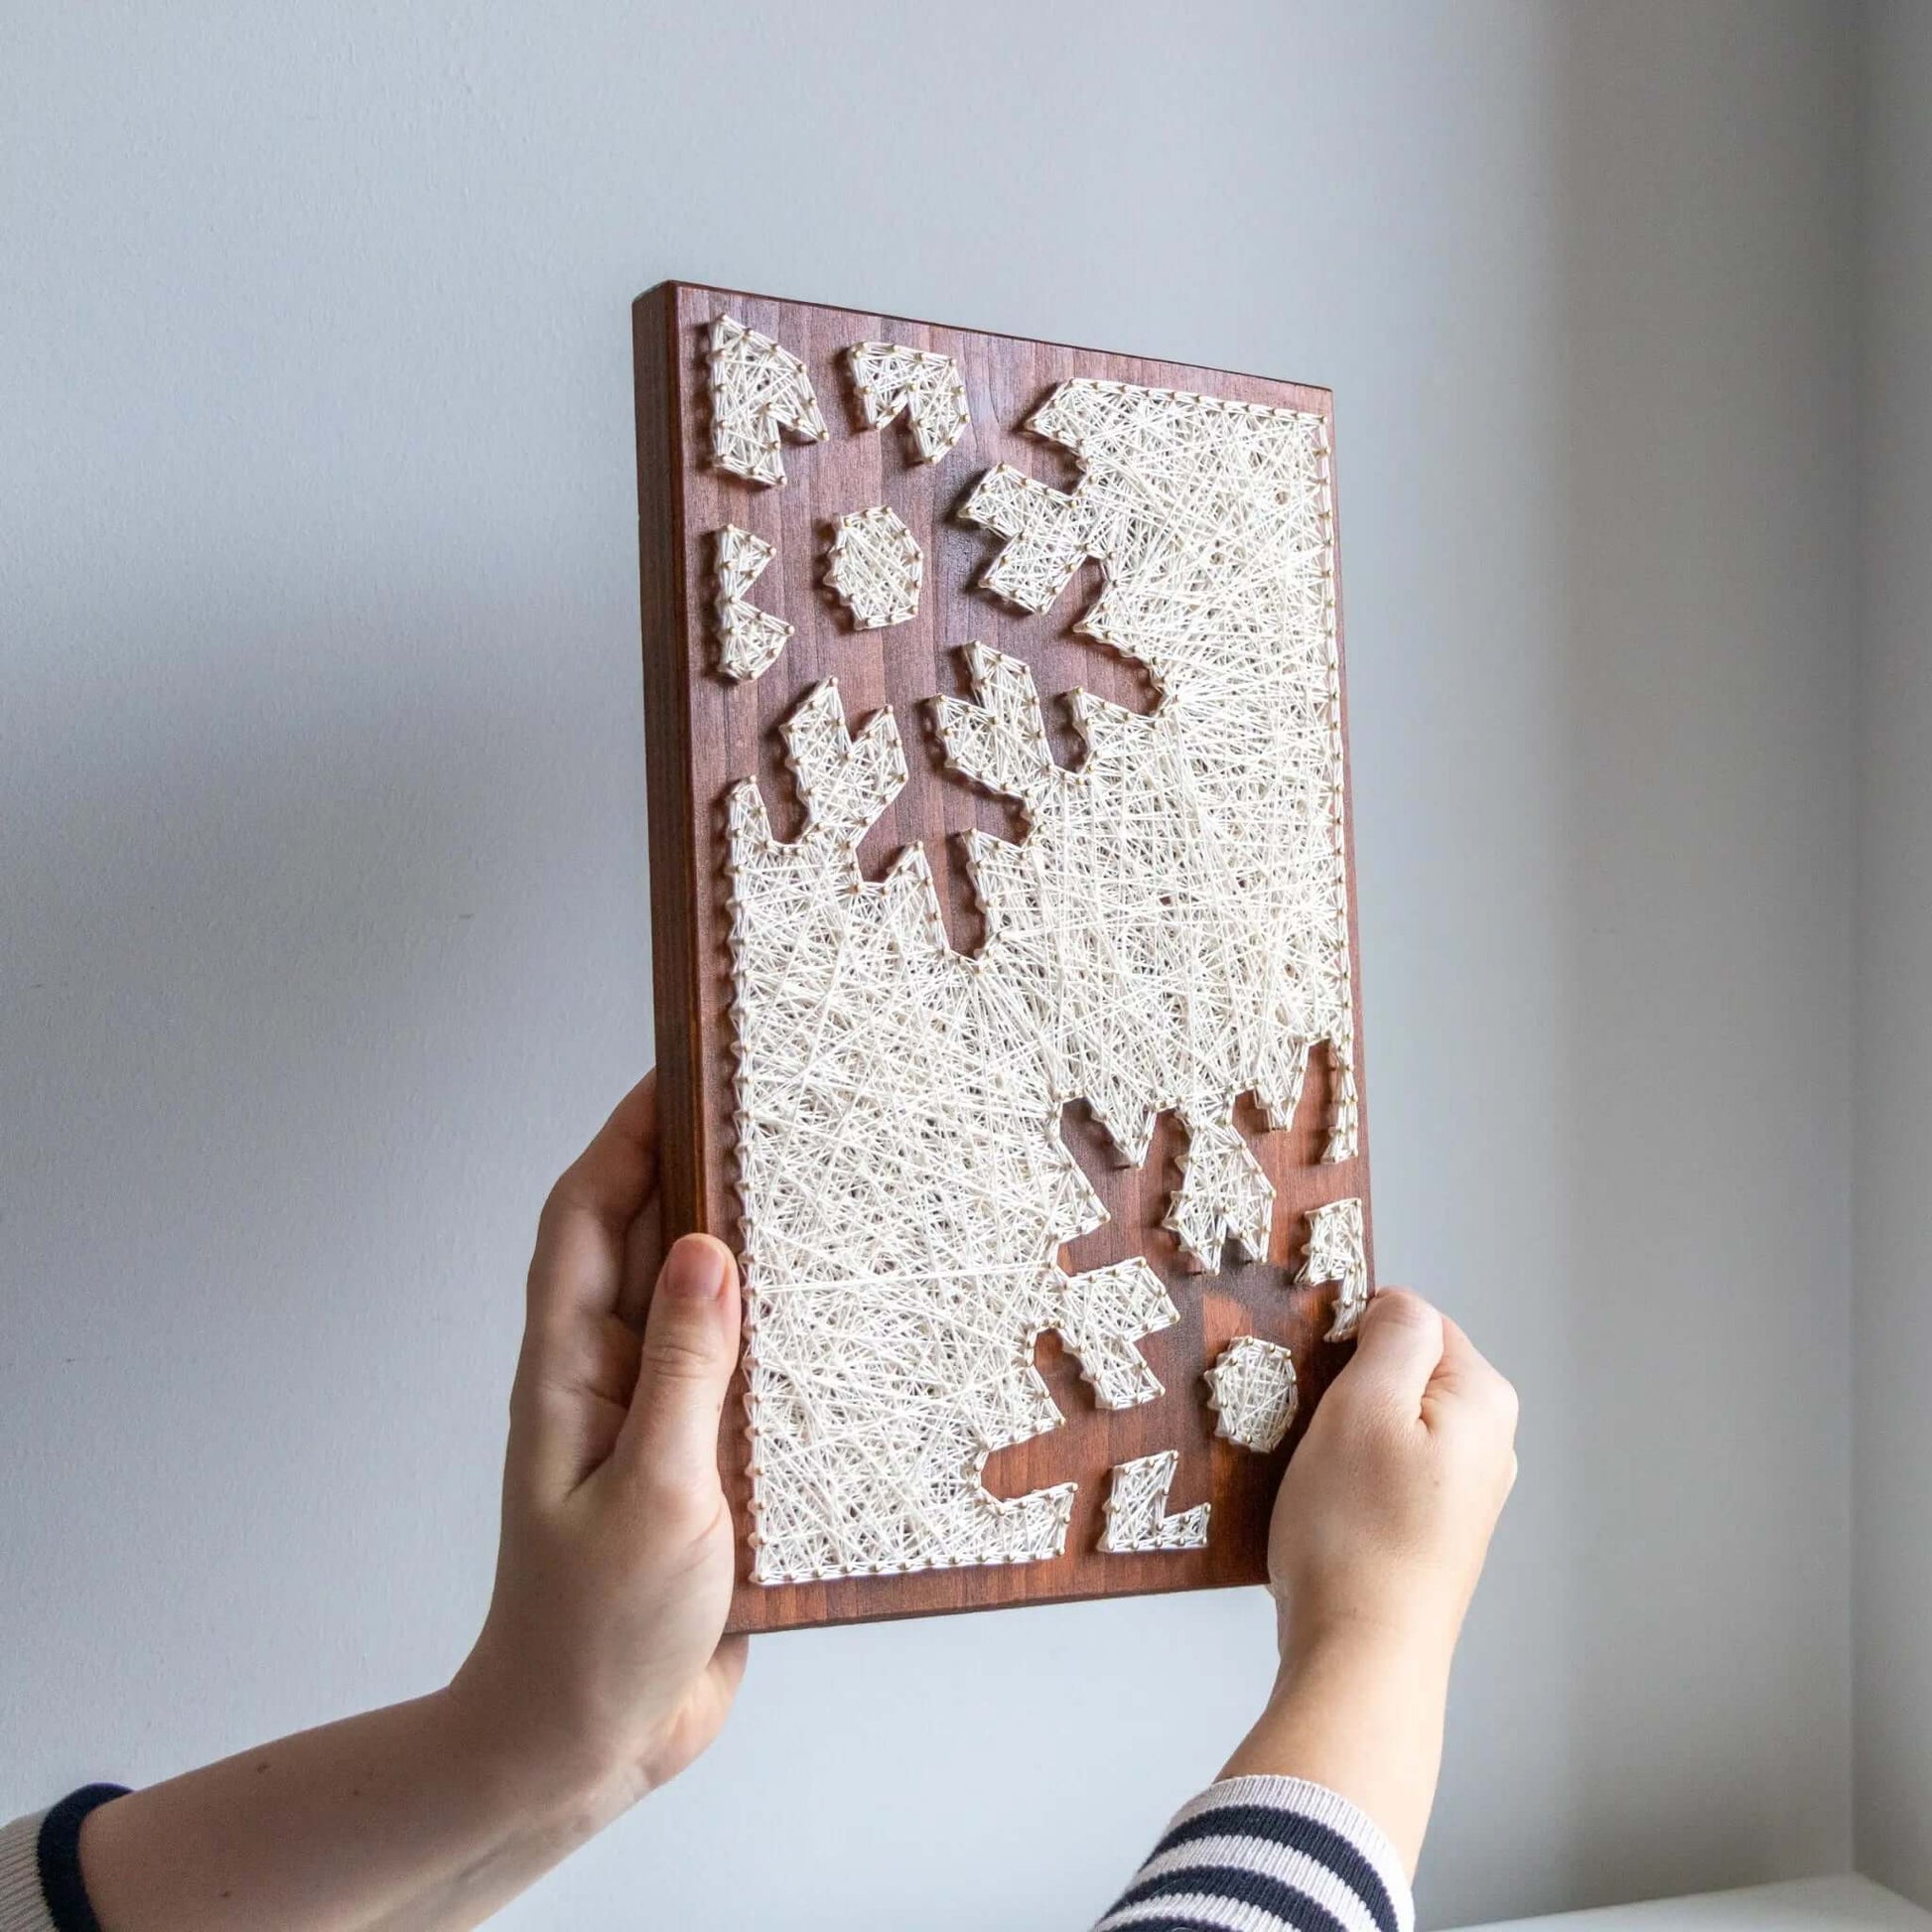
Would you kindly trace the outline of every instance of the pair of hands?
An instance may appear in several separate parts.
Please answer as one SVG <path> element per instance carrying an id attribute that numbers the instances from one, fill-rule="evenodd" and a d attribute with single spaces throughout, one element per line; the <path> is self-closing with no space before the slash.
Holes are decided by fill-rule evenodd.
<path id="1" fill-rule="evenodd" d="M 271 1741 L 92 1810 L 78 1838 L 80 1872 L 98 1922 L 110 1932 L 337 1932 L 347 1926 L 454 1932 L 476 1926 L 636 1799 L 680 1770 L 717 1735 L 744 1672 L 745 1643 L 722 1637 L 734 1580 L 734 1537 L 715 1457 L 720 1418 L 739 1350 L 740 1301 L 733 1257 L 715 1240 L 687 1236 L 657 1265 L 655 1089 L 648 1080 L 626 1099 L 545 1204 L 530 1275 L 527 1330 L 513 1390 L 498 1571 L 490 1611 L 471 1657 L 443 1691 Z M 1412 1869 L 1434 1793 L 1450 1651 L 1513 1470 L 1514 1396 L 1454 1326 L 1415 1297 L 1391 1291 L 1370 1303 L 1355 1355 L 1328 1392 L 1288 1469 L 1274 1518 L 1270 1571 L 1281 1613 L 1282 1665 L 1272 1697 L 1227 1771 L 1295 1774 L 1338 1792 L 1377 1823 Z"/>
<path id="2" fill-rule="evenodd" d="M 740 1342 L 740 1287 L 731 1253 L 709 1236 L 684 1236 L 657 1267 L 655 1081 L 645 1078 L 557 1184 L 544 1208 L 530 1274 L 526 1332 L 512 1396 L 498 1572 L 485 1628 L 448 1693 L 479 1730 L 611 1813 L 675 1775 L 708 1745 L 724 1722 L 745 1667 L 745 1639 L 722 1637 L 734 1577 L 734 1535 L 715 1459 L 719 1423 Z M 1285 1475 L 1272 1523 L 1269 1574 L 1280 1611 L 1282 1670 L 1265 1715 L 1227 1769 L 1311 1776 L 1362 1804 L 1413 1864 L 1433 1791 L 1449 1663 L 1497 1517 L 1514 1478 L 1515 1393 L 1452 1323 L 1415 1295 L 1390 1289 L 1371 1300 L 1355 1353 L 1322 1401 Z"/>

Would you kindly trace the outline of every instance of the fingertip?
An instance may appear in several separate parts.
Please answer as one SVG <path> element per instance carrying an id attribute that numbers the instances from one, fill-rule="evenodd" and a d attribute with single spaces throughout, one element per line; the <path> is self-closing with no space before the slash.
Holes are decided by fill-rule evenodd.
<path id="1" fill-rule="evenodd" d="M 1370 1299 L 1362 1318 L 1362 1330 L 1398 1328 L 1427 1331 L 1438 1334 L 1445 1332 L 1446 1319 L 1434 1306 L 1414 1291 L 1399 1286 L 1387 1286 L 1376 1289 Z"/>
<path id="2" fill-rule="evenodd" d="M 673 1242 L 658 1276 L 645 1318 L 637 1378 L 620 1447 L 631 1463 L 668 1491 L 680 1491 L 695 1504 L 716 1496 L 719 1418 L 739 1359 L 742 1335 L 736 1261 L 730 1249 L 715 1237 L 693 1233 Z"/>
<path id="3" fill-rule="evenodd" d="M 1371 1298 L 1359 1327 L 1355 1354 L 1337 1383 L 1379 1400 L 1393 1396 L 1406 1408 L 1411 1400 L 1419 1402 L 1444 1353 L 1444 1325 L 1439 1311 L 1422 1297 L 1402 1288 L 1382 1288 Z"/>
<path id="4" fill-rule="evenodd" d="M 691 1232 L 680 1237 L 669 1249 L 659 1275 L 659 1286 L 670 1296 L 702 1301 L 720 1299 L 737 1284 L 736 1260 L 729 1247 L 712 1235 Z"/>

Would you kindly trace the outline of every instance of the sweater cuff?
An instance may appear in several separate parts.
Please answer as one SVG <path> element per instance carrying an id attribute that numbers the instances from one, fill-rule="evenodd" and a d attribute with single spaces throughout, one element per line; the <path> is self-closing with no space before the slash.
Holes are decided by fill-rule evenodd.
<path id="1" fill-rule="evenodd" d="M 78 1849 L 81 1827 L 94 1809 L 127 1792 L 124 1786 L 100 1784 L 77 1789 L 46 1813 L 18 1820 L 0 1830 L 0 1932 L 101 1932 L 81 1879 Z"/>
<path id="2" fill-rule="evenodd" d="M 1243 1927 L 1282 1922 L 1358 1932 L 1414 1932 L 1415 1908 L 1405 1868 L 1383 1831 L 1360 1809 L 1325 1786 L 1281 1776 L 1246 1776 L 1216 1782 L 1180 1810 L 1125 1894 L 1101 1923 L 1103 1930 Z"/>
<path id="3" fill-rule="evenodd" d="M 54 1932 L 53 1923 L 47 1916 L 39 1871 L 38 1845 L 44 1813 L 16 1820 L 0 1829 L 0 1932 Z"/>
<path id="4" fill-rule="evenodd" d="M 82 1787 L 63 1799 L 44 1816 L 39 1836 L 38 1851 L 41 1882 L 46 1905 L 57 1932 L 102 1932 L 82 1881 L 79 1859 L 80 1831 L 88 1816 L 103 1805 L 127 1794 L 127 1787 L 103 1783 Z"/>

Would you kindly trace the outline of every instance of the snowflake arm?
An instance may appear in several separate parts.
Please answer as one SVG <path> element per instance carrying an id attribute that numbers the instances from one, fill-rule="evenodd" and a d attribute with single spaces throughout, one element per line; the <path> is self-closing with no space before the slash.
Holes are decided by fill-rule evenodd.
<path id="1" fill-rule="evenodd" d="M 956 363 L 944 354 L 884 343 L 866 342 L 849 348 L 846 355 L 868 427 L 885 428 L 904 412 L 909 422 L 920 460 L 928 465 L 941 459 L 955 446 L 970 420 L 964 383 Z"/>
<path id="2" fill-rule="evenodd" d="M 716 611 L 719 634 L 721 671 L 734 680 L 754 680 L 771 666 L 794 630 L 790 622 L 750 603 L 749 591 L 775 555 L 774 545 L 747 530 L 729 524 L 714 534 L 714 569 L 717 585 Z"/>
<path id="3" fill-rule="evenodd" d="M 726 315 L 713 322 L 709 342 L 709 380 L 713 461 L 719 468 L 768 487 L 786 481 L 780 447 L 781 428 L 803 441 L 822 441 L 828 434 L 803 361 L 773 341 Z"/>
<path id="4" fill-rule="evenodd" d="M 1310 1235 L 1306 1260 L 1296 1279 L 1298 1287 L 1333 1283 L 1338 1287 L 1333 1322 L 1325 1338 L 1336 1341 L 1353 1337 L 1369 1299 L 1370 1289 L 1365 1250 L 1363 1206 L 1360 1198 L 1347 1198 L 1312 1209 L 1308 1216 Z"/>
<path id="5" fill-rule="evenodd" d="M 1206 1548 L 1211 1505 L 1204 1503 L 1174 1514 L 1167 1514 L 1167 1504 L 1179 1453 L 1172 1449 L 1114 1465 L 1099 1548 L 1106 1553 L 1148 1553 Z"/>

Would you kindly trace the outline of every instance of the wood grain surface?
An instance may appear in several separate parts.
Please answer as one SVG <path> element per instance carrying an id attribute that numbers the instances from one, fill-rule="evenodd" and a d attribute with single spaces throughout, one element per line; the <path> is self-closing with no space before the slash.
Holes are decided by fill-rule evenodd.
<path id="1" fill-rule="evenodd" d="M 1063 695 L 1077 686 L 1144 712 L 1156 696 L 1141 667 L 1071 630 L 1101 587 L 1091 562 L 1045 615 L 1017 612 L 976 586 L 1002 540 L 954 514 L 978 477 L 1002 460 L 1062 490 L 1079 482 L 1071 456 L 1020 428 L 1059 381 L 1084 375 L 1318 412 L 1332 421 L 1331 393 L 1305 385 L 693 285 L 667 282 L 633 306 L 652 936 L 666 1235 L 703 1229 L 741 1246 L 731 1165 L 732 1075 L 723 798 L 737 779 L 759 777 L 777 837 L 795 838 L 803 822 L 775 727 L 814 683 L 835 675 L 851 725 L 891 705 L 904 740 L 910 778 L 860 847 L 862 871 L 876 881 L 904 844 L 925 844 L 955 945 L 970 952 L 982 939 L 957 834 L 974 825 L 1011 839 L 1023 832 L 1017 811 L 945 770 L 924 699 L 969 693 L 961 646 L 976 638 L 1033 666 L 1061 762 L 1079 761 Z M 1036 1357 L 1066 1426 L 991 1456 L 985 1482 L 1002 1496 L 1075 1478 L 1080 1485 L 1065 1555 L 1050 1562 L 763 1587 L 751 1582 L 743 1378 L 726 1406 L 721 1450 L 742 1543 L 732 1628 L 758 1630 L 1261 1581 L 1270 1504 L 1292 1442 L 1264 1458 L 1214 1438 L 1201 1373 L 1231 1336 L 1252 1331 L 1293 1347 L 1303 1396 L 1298 1435 L 1347 1351 L 1324 1340 L 1333 1288 L 1293 1289 L 1311 1205 L 1370 1192 L 1352 836 L 1348 853 L 1357 1061 L 1364 1120 L 1357 1159 L 1321 1166 L 1330 1070 L 1319 1048 L 1295 1125 L 1269 1135 L 1251 1101 L 1236 1116 L 1279 1191 L 1268 1260 L 1203 1276 L 1182 1270 L 1162 1221 L 1184 1137 L 1164 1115 L 1145 1165 L 1125 1170 L 1084 1110 L 1068 1109 L 1062 1131 L 1112 1217 L 1061 1255 L 1074 1271 L 1143 1253 L 1168 1285 L 1182 1318 L 1141 1345 L 1167 1393 L 1139 1409 L 1103 1412 L 1051 1334 Z M 784 439 L 785 485 L 764 488 L 710 466 L 705 346 L 711 320 L 726 312 L 804 358 L 831 436 L 815 446 Z M 917 463 L 906 422 L 866 430 L 842 351 L 867 339 L 933 349 L 954 357 L 964 376 L 973 420 L 957 447 L 936 465 Z M 925 579 L 916 619 L 882 630 L 856 630 L 821 581 L 834 517 L 879 502 L 896 509 L 924 549 Z M 776 665 L 752 684 L 733 684 L 716 670 L 709 536 L 730 520 L 777 546 L 752 600 L 796 626 Z M 1111 1464 L 1173 1447 L 1181 1452 L 1169 1510 L 1213 1501 L 1206 1550 L 1110 1556 L 1096 1549 Z"/>

